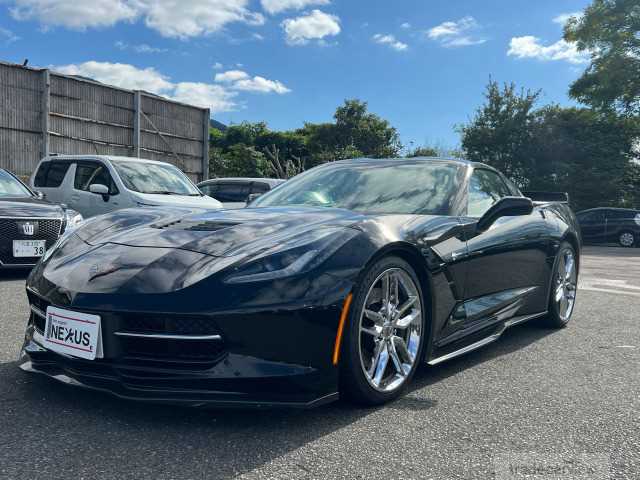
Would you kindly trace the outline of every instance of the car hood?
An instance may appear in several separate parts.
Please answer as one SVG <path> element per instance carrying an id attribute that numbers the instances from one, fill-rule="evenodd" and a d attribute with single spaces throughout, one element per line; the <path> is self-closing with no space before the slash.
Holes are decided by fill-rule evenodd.
<path id="1" fill-rule="evenodd" d="M 64 212 L 61 206 L 33 197 L 2 197 L 0 200 L 0 217 L 28 217 L 51 218 L 61 218 Z"/>
<path id="2" fill-rule="evenodd" d="M 200 196 L 167 195 L 159 194 L 147 194 L 136 192 L 133 193 L 137 201 L 141 204 L 149 206 L 176 206 L 213 209 L 218 209 L 222 208 L 222 204 L 218 201 L 206 195 Z"/>
<path id="3" fill-rule="evenodd" d="M 176 208 L 147 208 L 122 210 L 94 218 L 76 230 L 76 234 L 89 245 L 117 244 L 135 247 L 177 248 L 217 257 L 232 256 L 269 247 L 293 236 L 307 231 L 328 226 L 352 226 L 366 217 L 347 210 L 323 208 L 281 208 L 253 208 L 213 211 Z"/>

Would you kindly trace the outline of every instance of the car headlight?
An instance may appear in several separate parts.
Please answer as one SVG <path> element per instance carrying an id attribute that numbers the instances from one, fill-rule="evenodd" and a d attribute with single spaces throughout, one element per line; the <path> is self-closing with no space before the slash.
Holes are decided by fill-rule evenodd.
<path id="1" fill-rule="evenodd" d="M 65 232 L 72 231 L 83 222 L 84 218 L 80 213 L 76 211 L 68 208 L 65 212 L 65 219 L 66 227 Z"/>
<path id="2" fill-rule="evenodd" d="M 332 255 L 344 244 L 360 232 L 352 228 L 336 227 L 328 227 L 306 232 L 291 238 L 271 248 L 265 250 L 241 262 L 224 281 L 228 283 L 243 283 L 274 280 L 308 272 L 319 265 Z"/>

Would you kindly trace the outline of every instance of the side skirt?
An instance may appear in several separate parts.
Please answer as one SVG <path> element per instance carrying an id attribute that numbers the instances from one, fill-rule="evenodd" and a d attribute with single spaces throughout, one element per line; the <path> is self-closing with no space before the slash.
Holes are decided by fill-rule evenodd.
<path id="1" fill-rule="evenodd" d="M 480 348 L 493 342 L 499 339 L 507 328 L 520 324 L 533 319 L 541 317 L 549 313 L 546 311 L 539 313 L 530 315 L 514 317 L 504 322 L 504 324 L 494 333 L 489 336 L 482 339 L 457 350 L 449 353 L 440 357 L 435 358 L 427 362 L 427 364 L 433 366 L 465 354 Z"/>

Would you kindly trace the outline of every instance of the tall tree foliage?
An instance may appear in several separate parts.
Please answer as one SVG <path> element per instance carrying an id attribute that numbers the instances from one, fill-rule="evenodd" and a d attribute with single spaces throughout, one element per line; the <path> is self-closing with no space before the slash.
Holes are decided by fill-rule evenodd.
<path id="1" fill-rule="evenodd" d="M 461 128 L 463 147 L 469 159 L 486 163 L 503 171 L 524 189 L 536 190 L 567 191 L 570 195 L 572 206 L 577 210 L 598 206 L 629 206 L 635 204 L 634 183 L 638 178 L 632 152 L 634 141 L 638 134 L 637 122 L 633 119 L 583 108 L 563 108 L 553 105 L 535 109 L 535 103 L 539 93 L 517 92 L 511 84 L 500 90 L 494 82 L 490 82 L 486 96 L 486 101 L 469 124 Z"/>
<path id="2" fill-rule="evenodd" d="M 576 42 L 578 50 L 590 53 L 591 63 L 582 76 L 571 85 L 570 95 L 579 101 L 600 110 L 613 110 L 629 115 L 640 115 L 640 0 L 594 0 L 581 17 L 570 19 L 565 27 L 564 37 L 567 42 Z"/>
<path id="3" fill-rule="evenodd" d="M 368 111 L 367 103 L 357 100 L 346 100 L 344 104 L 337 108 L 334 116 L 335 122 L 318 124 L 306 123 L 303 128 L 293 131 L 277 132 L 269 130 L 265 123 L 247 123 L 231 126 L 223 133 L 212 129 L 210 172 L 211 176 L 264 176 L 289 177 L 303 170 L 326 162 L 363 156 L 378 158 L 398 156 L 402 148 L 397 131 L 387 121 Z"/>
<path id="4" fill-rule="evenodd" d="M 470 124 L 459 128 L 462 138 L 462 147 L 468 157 L 472 159 L 482 161 L 500 170 L 522 186 L 528 186 L 533 166 L 529 151 L 536 119 L 534 107 L 540 95 L 539 91 L 518 91 L 514 84 L 506 84 L 501 88 L 497 81 L 490 80 L 485 92 L 485 103 L 476 112 Z"/>

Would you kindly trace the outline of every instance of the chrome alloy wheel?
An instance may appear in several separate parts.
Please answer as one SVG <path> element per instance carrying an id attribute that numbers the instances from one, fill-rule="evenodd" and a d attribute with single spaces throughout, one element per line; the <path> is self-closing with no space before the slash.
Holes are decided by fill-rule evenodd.
<path id="1" fill-rule="evenodd" d="M 390 268 L 381 273 L 372 284 L 366 296 L 359 322 L 359 353 L 361 366 L 369 383 L 376 391 L 391 392 L 401 387 L 405 382 L 415 363 L 423 333 L 422 306 L 418 287 L 408 273 L 400 268 Z"/>
<path id="2" fill-rule="evenodd" d="M 574 255 L 571 250 L 564 250 L 561 254 L 558 265 L 555 286 L 555 299 L 558 309 L 558 314 L 561 320 L 565 323 L 570 318 L 575 302 L 577 282 L 577 273 Z"/>
<path id="3" fill-rule="evenodd" d="M 634 245 L 635 239 L 633 234 L 629 232 L 623 232 L 619 237 L 619 242 L 621 246 L 626 247 L 631 247 Z"/>

